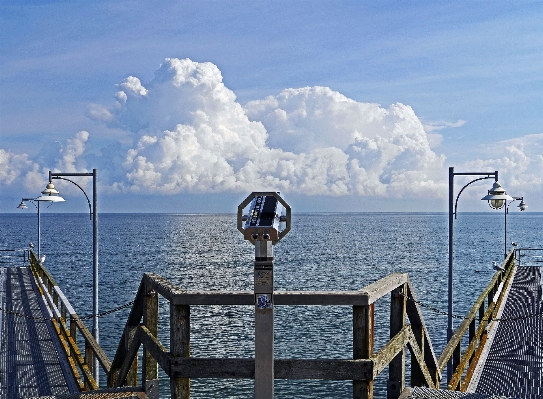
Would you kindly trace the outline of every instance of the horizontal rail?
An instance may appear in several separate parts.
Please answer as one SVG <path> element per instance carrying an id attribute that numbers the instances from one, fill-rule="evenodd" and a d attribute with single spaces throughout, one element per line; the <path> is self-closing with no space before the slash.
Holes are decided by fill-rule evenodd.
<path id="1" fill-rule="evenodd" d="M 407 273 L 394 273 L 358 291 L 277 291 L 273 293 L 275 305 L 322 305 L 365 306 L 373 303 L 408 281 Z M 152 273 L 145 273 L 144 279 L 148 286 L 175 305 L 255 305 L 254 291 L 184 291 L 159 275 Z"/>

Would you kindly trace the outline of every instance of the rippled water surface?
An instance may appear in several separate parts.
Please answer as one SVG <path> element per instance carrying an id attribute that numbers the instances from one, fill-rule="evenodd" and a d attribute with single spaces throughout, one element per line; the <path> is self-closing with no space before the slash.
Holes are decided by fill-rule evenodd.
<path id="1" fill-rule="evenodd" d="M 396 213 L 329 213 L 308 214 L 294 213 L 292 230 L 275 248 L 275 290 L 356 290 L 393 272 L 407 272 L 420 301 L 442 310 L 447 310 L 448 215 L 444 214 Z M 130 302 L 135 295 L 144 272 L 158 273 L 185 290 L 252 290 L 254 249 L 237 230 L 234 215 L 100 214 L 99 219 L 100 312 Z M 44 211 L 42 215 L 42 254 L 46 255 L 45 264 L 80 315 L 91 314 L 92 307 L 92 225 L 87 214 L 54 214 Z M 278 306 L 275 310 L 275 358 L 352 358 L 352 320 L 350 307 Z M 464 315 L 492 276 L 492 261 L 501 261 L 504 250 L 503 213 L 465 213 L 455 221 L 455 313 Z M 253 312 L 252 307 L 212 306 L 191 308 L 191 355 L 207 357 L 254 357 Z M 276 398 L 352 398 L 351 381 L 295 381 L 275 380 Z M 30 241 L 36 242 L 37 216 L 28 212 L 23 214 L 0 214 L 0 248 L 25 248 Z M 247 398 L 253 395 L 253 380 L 212 380 L 192 380 L 192 398 Z M 510 213 L 508 217 L 508 241 L 515 241 L 524 247 L 541 247 L 540 233 L 543 220 L 543 213 Z M 113 358 L 129 309 L 100 318 L 100 340 L 108 356 Z M 444 347 L 447 317 L 423 308 L 423 313 L 437 356 Z M 376 303 L 376 352 L 388 339 L 388 297 Z M 161 304 L 160 340 L 168 347 L 168 304 L 163 300 Z M 385 397 L 386 374 L 376 383 L 376 397 Z M 161 386 L 161 397 L 168 397 L 168 382 L 164 379 Z"/>

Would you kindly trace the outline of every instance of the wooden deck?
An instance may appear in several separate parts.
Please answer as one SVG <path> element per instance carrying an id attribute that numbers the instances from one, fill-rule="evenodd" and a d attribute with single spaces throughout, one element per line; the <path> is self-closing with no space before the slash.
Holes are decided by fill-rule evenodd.
<path id="1" fill-rule="evenodd" d="M 506 399 L 510 398 L 533 399 L 543 399 L 543 315 L 542 276 L 540 267 L 528 266 L 530 267 L 517 267 L 505 303 L 496 316 L 497 320 L 488 327 L 488 339 L 470 385 L 466 392 L 459 392 L 422 388 L 406 389 L 401 398 L 406 399 Z"/>
<path id="2" fill-rule="evenodd" d="M 518 267 L 505 305 L 501 317 L 502 321 L 498 321 L 495 334 L 489 346 L 486 359 L 481 359 L 481 372 L 475 389 L 477 393 L 492 393 L 510 397 L 530 399 L 543 398 L 543 305 L 541 271 L 540 267 Z"/>
<path id="3" fill-rule="evenodd" d="M 0 367 L 0 397 L 8 399 L 38 397 L 74 393 L 79 392 L 62 350 L 58 347 L 59 343 L 50 321 L 50 314 L 40 295 L 36 295 L 36 286 L 29 269 L 25 267 L 9 267 L 0 270 L 1 306 L 4 310 L 1 314 Z"/>

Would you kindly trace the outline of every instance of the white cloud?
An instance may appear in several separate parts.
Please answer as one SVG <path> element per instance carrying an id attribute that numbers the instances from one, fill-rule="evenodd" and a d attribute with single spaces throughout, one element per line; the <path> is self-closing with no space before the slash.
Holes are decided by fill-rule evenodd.
<path id="1" fill-rule="evenodd" d="M 541 134 L 533 134 L 499 142 L 494 144 L 487 145 L 484 154 L 488 155 L 488 159 L 482 159 L 474 161 L 468 162 L 460 166 L 464 170 L 498 170 L 500 175 L 500 181 L 507 190 L 508 194 L 515 196 L 522 196 L 526 193 L 540 191 L 543 187 L 543 133 Z"/>
<path id="2" fill-rule="evenodd" d="M 81 131 L 73 137 L 67 140 L 67 144 L 65 148 L 61 145 L 60 153 L 61 157 L 58 161 L 56 165 L 56 171 L 64 172 L 69 173 L 78 172 L 82 172 L 83 166 L 77 167 L 78 158 L 84 153 L 85 148 L 85 144 L 89 137 L 89 133 L 85 131 Z"/>
<path id="3" fill-rule="evenodd" d="M 136 143 L 128 152 L 125 162 L 126 180 L 117 182 L 116 189 L 144 192 L 175 193 L 185 191 L 198 192 L 276 190 L 309 194 L 342 195 L 350 194 L 400 196 L 423 192 L 434 196 L 444 189 L 443 168 L 444 156 L 435 154 L 431 149 L 423 125 L 409 106 L 395 104 L 386 109 L 376 104 L 357 102 L 325 87 L 313 87 L 285 90 L 277 96 L 250 102 L 244 107 L 237 103 L 234 93 L 223 85 L 221 72 L 212 63 L 198 63 L 188 60 L 166 59 L 151 81 L 142 85 L 138 78 L 130 77 L 118 86 L 125 95 L 116 94 L 117 99 L 125 99 L 107 111 L 114 117 L 109 124 L 131 131 Z"/>

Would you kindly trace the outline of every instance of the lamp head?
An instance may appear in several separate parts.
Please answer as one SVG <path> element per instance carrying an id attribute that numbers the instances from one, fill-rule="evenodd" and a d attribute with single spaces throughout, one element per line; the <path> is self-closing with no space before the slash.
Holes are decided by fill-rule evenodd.
<path id="1" fill-rule="evenodd" d="M 35 199 L 35 201 L 60 202 L 66 202 L 63 198 L 59 196 L 59 192 L 54 188 L 54 186 L 50 180 L 49 182 L 46 187 L 46 188 L 42 193 L 43 195 Z"/>
<path id="2" fill-rule="evenodd" d="M 526 204 L 522 199 L 521 202 L 518 206 L 519 210 L 522 211 L 526 210 L 528 206 Z"/>
<path id="3" fill-rule="evenodd" d="M 494 209 L 501 209 L 505 204 L 506 200 L 512 201 L 514 197 L 507 195 L 505 190 L 498 181 L 494 181 L 492 189 L 488 190 L 488 194 L 480 200 L 488 201 L 490 207 Z"/>
<path id="4" fill-rule="evenodd" d="M 22 202 L 16 207 L 19 209 L 26 209 L 28 208 L 25 203 L 24 201 L 20 201 Z"/>

